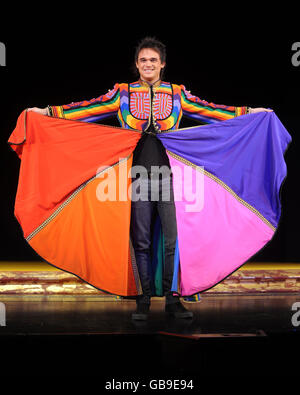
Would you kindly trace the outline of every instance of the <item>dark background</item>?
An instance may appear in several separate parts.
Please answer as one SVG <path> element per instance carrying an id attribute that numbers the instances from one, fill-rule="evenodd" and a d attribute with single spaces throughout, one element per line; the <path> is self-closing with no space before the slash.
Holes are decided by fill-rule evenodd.
<path id="1" fill-rule="evenodd" d="M 80 3 L 74 15 L 60 5 L 48 4 L 42 9 L 38 7 L 33 10 L 26 7 L 3 13 L 0 31 L 0 41 L 6 45 L 6 67 L 0 67 L 1 195 L 1 233 L 0 260 L 41 260 L 23 238 L 21 229 L 13 214 L 18 179 L 19 159 L 9 147 L 7 141 L 15 126 L 19 114 L 27 107 L 44 107 L 49 104 L 58 105 L 96 97 L 107 92 L 117 82 L 129 82 L 137 79 L 132 71 L 134 48 L 139 40 L 147 35 L 155 36 L 167 45 L 167 64 L 165 80 L 183 85 L 195 95 L 218 104 L 272 108 L 293 138 L 285 157 L 288 168 L 288 175 L 281 190 L 282 215 L 279 227 L 270 243 L 251 259 L 253 261 L 300 262 L 299 243 L 298 177 L 299 105 L 300 68 L 292 65 L 292 43 L 300 41 L 300 33 L 296 33 L 298 23 L 294 19 L 296 10 L 282 8 L 274 14 L 274 7 L 263 11 L 252 4 L 236 12 L 235 4 L 223 8 L 212 2 L 205 9 L 200 3 L 174 4 L 147 3 L 136 7 L 127 5 L 122 10 L 118 4 L 104 8 Z M 192 125 L 190 121 L 182 121 L 181 127 Z M 73 12 L 76 5 L 72 4 Z"/>

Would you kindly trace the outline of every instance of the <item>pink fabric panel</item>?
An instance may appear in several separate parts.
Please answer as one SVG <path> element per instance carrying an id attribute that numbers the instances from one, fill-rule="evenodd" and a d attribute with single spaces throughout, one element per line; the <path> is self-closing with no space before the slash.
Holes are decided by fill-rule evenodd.
<path id="1" fill-rule="evenodd" d="M 250 257 L 258 251 L 272 238 L 274 231 L 257 215 L 240 202 L 221 185 L 204 174 L 199 176 L 200 172 L 169 156 L 173 174 L 173 185 L 175 198 L 181 277 L 181 296 L 189 295 L 203 291 L 217 284 L 247 261 Z M 198 204 L 191 200 L 192 192 L 197 191 Z M 193 203 L 198 210 L 191 211 Z M 189 184 L 188 191 L 185 190 Z"/>

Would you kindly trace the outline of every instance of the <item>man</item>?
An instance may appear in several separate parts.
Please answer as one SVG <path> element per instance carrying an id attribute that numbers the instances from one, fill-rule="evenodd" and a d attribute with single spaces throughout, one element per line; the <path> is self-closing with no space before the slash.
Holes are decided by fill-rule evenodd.
<path id="1" fill-rule="evenodd" d="M 162 81 L 162 74 L 166 65 L 166 50 L 165 45 L 153 38 L 144 38 L 136 48 L 135 63 L 139 76 L 139 81 L 128 84 L 115 84 L 114 89 L 106 94 L 94 99 L 61 106 L 49 106 L 43 109 L 34 108 L 28 109 L 42 114 L 89 122 L 99 121 L 109 116 L 117 115 L 122 127 L 132 129 L 142 130 L 143 134 L 134 152 L 132 166 L 136 171 L 138 165 L 146 171 L 134 175 L 135 179 L 139 178 L 140 189 L 132 196 L 132 202 L 131 235 L 141 282 L 143 294 L 137 297 L 137 309 L 131 318 L 139 320 L 147 319 L 152 295 L 151 278 L 150 270 L 152 226 L 154 214 L 157 210 L 159 216 L 164 237 L 164 248 L 165 254 L 163 280 L 163 290 L 166 302 L 165 311 L 177 318 L 190 318 L 194 315 L 182 305 L 178 296 L 174 295 L 171 290 L 174 267 L 174 255 L 177 237 L 177 230 L 171 171 L 169 161 L 165 150 L 162 144 L 156 136 L 160 131 L 178 129 L 183 114 L 204 123 L 211 123 L 233 118 L 240 115 L 262 111 L 271 111 L 262 108 L 252 109 L 248 107 L 239 107 L 219 105 L 209 103 L 194 96 L 181 85 L 172 84 Z"/>

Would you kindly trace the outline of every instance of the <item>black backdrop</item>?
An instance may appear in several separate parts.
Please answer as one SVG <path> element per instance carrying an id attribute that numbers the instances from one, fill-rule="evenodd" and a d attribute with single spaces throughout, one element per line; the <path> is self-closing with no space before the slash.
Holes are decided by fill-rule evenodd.
<path id="1" fill-rule="evenodd" d="M 21 229 L 13 214 L 14 202 L 18 179 L 19 159 L 6 143 L 15 126 L 18 115 L 27 107 L 44 107 L 48 104 L 62 104 L 96 97 L 112 88 L 115 82 L 127 82 L 135 80 L 132 70 L 134 48 L 138 40 L 147 35 L 155 36 L 167 44 L 167 64 L 165 80 L 185 85 L 192 93 L 206 100 L 220 104 L 272 107 L 293 138 L 285 157 L 288 168 L 288 176 L 284 182 L 281 195 L 282 213 L 280 225 L 271 242 L 254 257 L 252 261 L 298 262 L 300 257 L 298 245 L 299 241 L 298 178 L 299 104 L 300 68 L 292 64 L 292 44 L 300 41 L 300 34 L 293 33 L 297 26 L 293 21 L 294 10 L 290 10 L 287 16 L 280 12 L 274 16 L 269 9 L 263 14 L 260 9 L 252 13 L 247 7 L 233 16 L 232 10 L 218 10 L 212 5 L 205 10 L 199 5 L 196 9 L 167 5 L 164 9 L 152 2 L 142 9 L 136 8 L 122 10 L 116 5 L 116 10 L 105 8 L 104 10 L 81 7 L 74 16 L 67 11 L 62 12 L 61 6 L 48 5 L 42 10 L 19 9 L 2 16 L 0 39 L 6 46 L 6 67 L 0 67 L 1 195 L 1 234 L 0 260 L 39 260 L 40 258 L 23 239 Z M 181 127 L 192 125 L 183 120 Z"/>

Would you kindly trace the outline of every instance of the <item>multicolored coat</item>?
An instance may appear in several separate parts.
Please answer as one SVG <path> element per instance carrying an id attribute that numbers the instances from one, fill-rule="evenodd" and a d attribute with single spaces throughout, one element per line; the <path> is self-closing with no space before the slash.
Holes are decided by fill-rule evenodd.
<path id="1" fill-rule="evenodd" d="M 230 119 L 247 113 L 247 107 L 239 107 L 222 105 L 218 105 L 202 100 L 197 97 L 192 95 L 183 85 L 178 85 L 160 81 L 151 86 L 145 82 L 140 80 L 132 83 L 116 83 L 113 89 L 102 95 L 94 99 L 58 106 L 50 106 L 51 115 L 56 117 L 89 122 L 95 122 L 111 116 L 117 116 L 122 127 L 127 129 L 146 130 L 152 120 L 156 129 L 164 131 L 178 129 L 182 116 L 186 116 L 207 124 Z M 153 96 L 151 91 L 153 88 Z"/>

